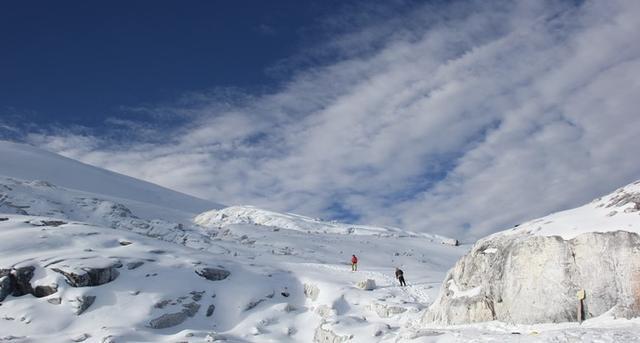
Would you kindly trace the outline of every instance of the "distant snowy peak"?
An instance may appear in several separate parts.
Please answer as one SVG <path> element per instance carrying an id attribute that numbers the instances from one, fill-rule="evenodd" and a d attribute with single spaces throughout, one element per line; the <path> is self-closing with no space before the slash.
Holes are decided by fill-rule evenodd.
<path id="1" fill-rule="evenodd" d="M 256 225 L 280 229 L 307 232 L 316 232 L 336 234 L 392 236 L 396 237 L 403 236 L 417 236 L 439 241 L 446 244 L 457 245 L 456 239 L 425 233 L 419 233 L 409 232 L 396 228 L 368 226 L 364 225 L 355 225 L 322 220 L 289 213 L 281 213 L 265 210 L 251 206 L 233 206 L 218 210 L 214 210 L 202 213 L 195 218 L 194 222 L 198 225 L 209 228 L 221 228 L 229 225 L 240 224 Z"/>
<path id="2" fill-rule="evenodd" d="M 541 218 L 524 223 L 510 230 L 495 234 L 533 234 L 547 236 L 560 236 L 566 239 L 571 239 L 583 233 L 592 232 L 626 231 L 640 233 L 640 180 L 621 188 L 610 194 L 594 200 L 590 203 L 577 208 L 555 213 Z"/>
<path id="3" fill-rule="evenodd" d="M 348 234 L 354 232 L 356 227 L 332 222 L 326 222 L 321 220 L 288 213 L 281 213 L 265 210 L 251 206 L 232 206 L 219 210 L 214 210 L 203 213 L 196 217 L 194 221 L 201 226 L 210 227 L 222 227 L 234 224 L 242 224 L 259 225 L 297 231 L 320 230 L 327 230 L 336 233 Z M 386 229 L 372 228 L 377 232 L 386 232 Z"/>

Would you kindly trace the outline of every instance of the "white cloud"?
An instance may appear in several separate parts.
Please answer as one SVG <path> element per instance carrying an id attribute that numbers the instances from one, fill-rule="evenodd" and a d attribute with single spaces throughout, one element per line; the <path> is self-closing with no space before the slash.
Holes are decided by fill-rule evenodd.
<path id="1" fill-rule="evenodd" d="M 445 9 L 428 6 L 377 25 L 364 27 L 337 38 L 327 48 L 348 51 L 337 62 L 296 73 L 280 90 L 265 95 L 244 98 L 238 103 L 204 93 L 171 108 L 158 108 L 158 112 L 184 113 L 193 122 L 166 133 L 166 142 L 117 144 L 94 137 L 67 135 L 31 135 L 32 141 L 78 159 L 227 204 L 248 204 L 318 216 L 332 216 L 341 208 L 359 216 L 362 222 L 394 225 L 473 239 L 529 218 L 576 205 L 640 177 L 640 155 L 633 150 L 640 133 L 640 115 L 637 111 L 637 100 L 640 95 L 640 48 L 635 33 L 640 32 L 639 1 L 589 1 L 576 8 L 567 3 L 532 1 L 510 2 L 461 2 Z"/>

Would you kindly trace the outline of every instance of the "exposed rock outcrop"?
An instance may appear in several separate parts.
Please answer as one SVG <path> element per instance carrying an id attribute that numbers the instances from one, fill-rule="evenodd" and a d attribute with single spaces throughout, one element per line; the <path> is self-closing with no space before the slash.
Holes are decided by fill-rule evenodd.
<path id="1" fill-rule="evenodd" d="M 182 312 L 178 312 L 176 313 L 170 313 L 164 314 L 150 321 L 148 326 L 154 329 L 161 329 L 175 326 L 180 324 L 184 322 L 188 317 L 186 313 Z"/>
<path id="2" fill-rule="evenodd" d="M 2 302 L 6 297 L 12 293 L 12 287 L 11 280 L 8 274 L 4 275 L 0 274 L 0 302 Z"/>
<path id="3" fill-rule="evenodd" d="M 98 286 L 115 280 L 119 275 L 117 268 L 122 265 L 116 263 L 110 266 L 104 267 L 85 267 L 69 269 L 63 269 L 63 267 L 57 268 L 52 268 L 52 270 L 61 274 L 65 277 L 67 283 L 73 287 L 79 287 Z"/>
<path id="4" fill-rule="evenodd" d="M 57 292 L 58 287 L 56 284 L 48 285 L 39 285 L 34 288 L 31 283 L 35 270 L 35 266 L 26 266 L 12 269 L 0 269 L 0 301 L 5 300 L 8 295 L 11 295 L 17 297 L 29 294 L 39 298 L 48 296 Z"/>
<path id="5" fill-rule="evenodd" d="M 182 304 L 183 308 L 180 312 L 170 313 L 166 313 L 154 319 L 149 322 L 148 327 L 155 329 L 161 329 L 175 326 L 180 324 L 184 322 L 187 318 L 192 317 L 199 311 L 200 305 L 195 302 L 186 304 Z"/>
<path id="6" fill-rule="evenodd" d="M 34 220 L 36 221 L 31 221 L 30 223 L 35 226 L 41 226 L 58 227 L 67 224 L 66 222 L 57 220 Z"/>
<path id="7" fill-rule="evenodd" d="M 223 269 L 218 268 L 205 267 L 201 268 L 200 268 L 195 271 L 198 275 L 208 280 L 213 281 L 217 281 L 226 279 L 226 278 L 232 274 L 228 271 Z"/>
<path id="8" fill-rule="evenodd" d="M 522 324 L 577 321 L 578 300 L 575 293 L 583 288 L 586 292 L 584 303 L 584 313 L 586 318 L 596 317 L 612 309 L 613 316 L 628 318 L 640 315 L 640 235 L 624 231 L 601 233 L 583 233 L 568 241 L 556 236 L 544 236 L 525 234 L 498 234 L 478 242 L 466 256 L 462 258 L 448 274 L 442 286 L 439 296 L 422 319 L 427 323 L 460 324 L 496 320 Z"/>
<path id="9" fill-rule="evenodd" d="M 57 284 L 54 284 L 50 285 L 39 285 L 35 287 L 33 291 L 33 295 L 38 298 L 40 298 L 48 296 L 56 293 L 58 289 L 58 285 Z"/>
<path id="10" fill-rule="evenodd" d="M 79 316 L 80 315 L 86 311 L 94 302 L 96 298 L 96 296 L 87 295 L 83 295 L 77 298 L 69 301 L 73 303 L 74 313 Z"/>
<path id="11" fill-rule="evenodd" d="M 35 269 L 34 265 L 16 268 L 11 271 L 10 277 L 12 282 L 12 295 L 17 297 L 33 293 L 33 289 L 29 281 L 32 279 Z"/>
<path id="12" fill-rule="evenodd" d="M 216 307 L 214 306 L 216 305 L 212 304 L 208 306 L 206 313 L 206 317 L 210 317 L 212 316 L 214 312 Z"/>

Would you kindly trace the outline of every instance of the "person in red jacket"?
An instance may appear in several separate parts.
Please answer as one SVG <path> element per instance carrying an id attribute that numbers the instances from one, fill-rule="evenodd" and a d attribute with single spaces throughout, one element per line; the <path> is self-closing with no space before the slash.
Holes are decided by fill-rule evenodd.
<path id="1" fill-rule="evenodd" d="M 358 259 L 356 256 L 357 255 L 352 255 L 351 261 L 352 265 L 352 271 L 357 271 L 357 267 Z"/>

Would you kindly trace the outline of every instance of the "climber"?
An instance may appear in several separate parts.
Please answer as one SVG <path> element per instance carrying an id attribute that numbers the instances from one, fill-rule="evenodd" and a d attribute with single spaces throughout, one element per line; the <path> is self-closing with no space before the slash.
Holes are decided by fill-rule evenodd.
<path id="1" fill-rule="evenodd" d="M 352 255 L 351 261 L 352 265 L 352 271 L 357 271 L 357 267 L 358 259 L 356 256 L 357 255 Z"/>
<path id="2" fill-rule="evenodd" d="M 399 281 L 401 286 L 406 286 L 406 283 L 403 275 L 403 271 L 400 269 L 396 267 L 395 271 L 395 275 L 396 277 Z"/>

